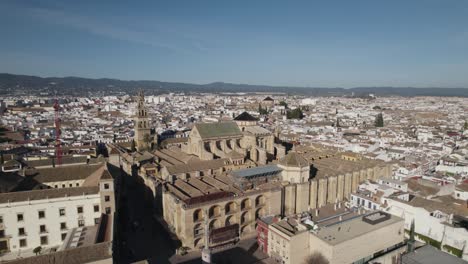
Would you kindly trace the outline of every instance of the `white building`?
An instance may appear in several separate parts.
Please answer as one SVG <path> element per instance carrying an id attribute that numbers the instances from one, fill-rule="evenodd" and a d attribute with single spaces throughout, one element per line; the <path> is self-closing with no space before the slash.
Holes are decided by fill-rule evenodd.
<path id="1" fill-rule="evenodd" d="M 416 239 L 422 241 L 421 235 L 432 239 L 441 243 L 442 251 L 445 245 L 463 251 L 463 259 L 468 260 L 467 246 L 468 236 L 468 231 L 464 228 L 457 224 L 458 218 L 465 219 L 468 214 L 468 210 L 464 201 L 458 203 L 450 196 L 443 196 L 433 200 L 415 197 L 408 201 L 403 201 L 399 199 L 387 198 L 383 198 L 384 202 L 387 206 L 386 212 L 405 219 L 405 229 L 409 230 L 412 221 L 414 220 L 415 224 Z"/>
<path id="2" fill-rule="evenodd" d="M 454 189 L 453 197 L 458 200 L 460 200 L 466 202 L 468 201 L 468 184 L 462 183 L 462 184 L 455 186 L 455 191 Z"/>
<path id="3" fill-rule="evenodd" d="M 268 254 L 279 263 L 291 264 L 300 263 L 305 263 L 307 257 L 317 252 L 321 254 L 332 264 L 365 263 L 372 258 L 377 257 L 401 246 L 404 241 L 404 220 L 399 217 L 393 216 L 384 212 L 378 211 L 362 215 L 358 215 L 344 220 L 334 221 L 322 226 L 319 225 L 311 226 L 312 220 L 302 222 L 297 219 L 288 218 L 269 225 L 268 232 Z"/>
<path id="4" fill-rule="evenodd" d="M 366 215 L 357 217 L 339 222 L 320 229 L 317 232 L 310 235 L 309 246 L 311 250 L 319 252 L 332 264 L 365 263 L 373 258 L 399 247 L 404 243 L 404 219 L 382 212 L 378 211 Z"/>
<path id="5" fill-rule="evenodd" d="M 407 192 L 408 190 L 408 185 L 407 183 L 402 181 L 389 178 L 381 178 L 377 180 L 379 184 L 388 186 L 392 188 L 400 191 Z"/>
<path id="6" fill-rule="evenodd" d="M 306 98 L 302 99 L 300 104 L 303 105 L 316 105 L 317 100 L 315 99 L 309 98 Z"/>
<path id="7" fill-rule="evenodd" d="M 33 190 L 4 193 L 0 193 L 0 251 L 11 252 L 31 250 L 39 246 L 45 248 L 60 247 L 69 232 L 75 228 L 95 225 L 99 223 L 102 214 L 112 215 L 115 210 L 115 203 L 113 179 L 106 166 L 96 166 L 95 171 L 89 175 L 80 185 L 66 188 L 49 186 L 44 189 L 45 184 L 39 182 L 35 185 Z M 78 170 L 87 165 L 67 166 L 68 173 L 73 173 L 73 169 Z M 61 167 L 56 169 L 60 171 Z"/>
<path id="8" fill-rule="evenodd" d="M 32 249 L 39 246 L 44 247 L 49 247 L 60 246 L 62 242 L 71 228 L 94 225 L 98 223 L 101 215 L 99 187 L 85 187 L 62 189 L 52 189 L 0 194 L 0 216 L 3 222 L 4 234 L 7 239 L 5 244 L 2 245 L 2 250 L 16 251 L 28 249 Z"/>

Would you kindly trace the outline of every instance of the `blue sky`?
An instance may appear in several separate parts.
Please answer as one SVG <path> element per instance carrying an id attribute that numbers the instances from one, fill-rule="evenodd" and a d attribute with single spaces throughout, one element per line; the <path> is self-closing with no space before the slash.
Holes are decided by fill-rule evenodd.
<path id="1" fill-rule="evenodd" d="M 75 76 L 101 78 L 137 79 L 205 83 L 220 81 L 238 83 L 320 87 L 394 86 L 435 87 L 468 87 L 468 0 L 380 0 L 362 1 L 358 0 L 328 1 L 207 1 L 203 0 L 171 1 L 45 1 L 0 0 L 0 72 L 46 76 Z"/>

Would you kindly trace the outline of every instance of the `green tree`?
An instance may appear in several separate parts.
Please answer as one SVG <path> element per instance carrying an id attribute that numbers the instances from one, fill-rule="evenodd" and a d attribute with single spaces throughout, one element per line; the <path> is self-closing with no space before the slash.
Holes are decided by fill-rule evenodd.
<path id="1" fill-rule="evenodd" d="M 316 251 L 307 257 L 304 263 L 307 264 L 329 264 L 329 262 L 320 252 Z"/>
<path id="2" fill-rule="evenodd" d="M 263 109 L 260 103 L 259 106 L 258 111 L 260 115 L 267 115 L 268 113 L 267 109 Z"/>
<path id="3" fill-rule="evenodd" d="M 33 249 L 33 253 L 36 255 L 40 254 L 42 250 L 42 248 L 43 247 L 39 246 Z"/>
<path id="4" fill-rule="evenodd" d="M 284 106 L 287 110 L 288 109 L 288 105 L 285 101 L 281 101 L 279 104 L 280 106 Z"/>
<path id="5" fill-rule="evenodd" d="M 468 121 L 465 121 L 464 126 L 464 131 L 468 130 Z"/>
<path id="6" fill-rule="evenodd" d="M 374 122 L 375 127 L 384 127 L 384 122 L 382 113 L 380 113 L 376 116 L 375 120 L 375 124 Z"/>
<path id="7" fill-rule="evenodd" d="M 415 223 L 414 218 L 411 223 L 411 227 L 409 237 L 409 239 L 407 243 L 407 252 L 412 252 L 414 251 L 415 243 Z"/>
<path id="8" fill-rule="evenodd" d="M 287 111 L 287 119 L 302 119 L 304 116 L 301 109 L 300 108 L 296 108 L 296 109 L 289 111 Z"/>

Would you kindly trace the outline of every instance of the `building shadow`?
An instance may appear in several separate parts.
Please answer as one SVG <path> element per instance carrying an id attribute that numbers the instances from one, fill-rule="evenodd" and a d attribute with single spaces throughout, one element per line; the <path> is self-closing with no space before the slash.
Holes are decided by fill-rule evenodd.
<path id="1" fill-rule="evenodd" d="M 212 256 L 212 263 L 221 264 L 236 264 L 240 263 L 245 264 L 249 264 L 258 263 L 261 259 L 254 256 L 252 250 L 248 250 L 248 251 L 244 249 L 239 247 L 228 249 L 223 251 L 214 253 Z M 198 264 L 202 263 L 201 257 L 183 262 L 179 262 L 182 264 Z"/>

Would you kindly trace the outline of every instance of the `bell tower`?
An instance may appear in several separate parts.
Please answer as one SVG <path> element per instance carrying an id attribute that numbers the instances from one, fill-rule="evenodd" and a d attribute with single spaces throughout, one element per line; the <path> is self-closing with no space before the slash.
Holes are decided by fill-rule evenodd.
<path id="1" fill-rule="evenodd" d="M 134 123 L 135 133 L 134 139 L 136 144 L 136 149 L 139 151 L 149 150 L 151 147 L 151 143 L 152 139 L 151 138 L 150 131 L 149 122 L 147 114 L 147 110 L 145 106 L 144 94 L 142 90 L 138 93 L 138 97 Z"/>

